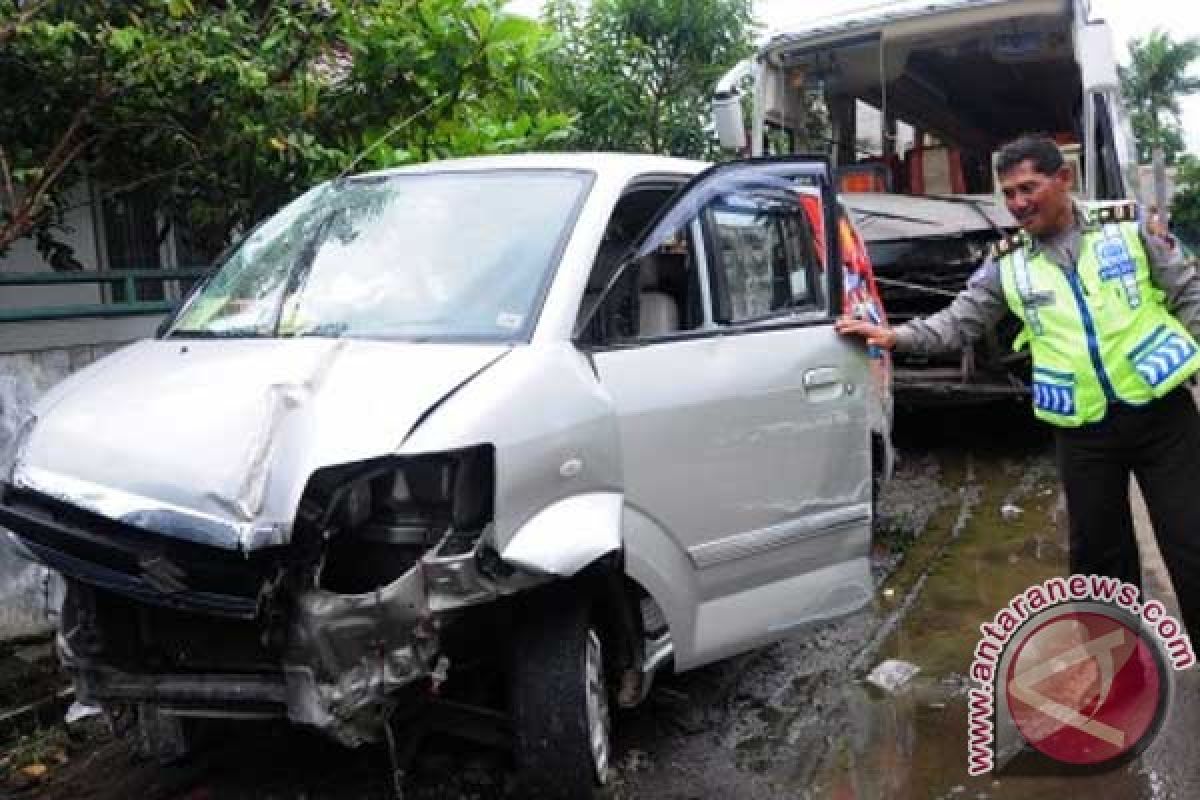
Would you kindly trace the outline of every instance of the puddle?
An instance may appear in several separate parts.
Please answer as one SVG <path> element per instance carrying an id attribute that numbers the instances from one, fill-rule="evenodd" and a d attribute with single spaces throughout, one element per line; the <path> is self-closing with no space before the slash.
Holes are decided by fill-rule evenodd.
<path id="1" fill-rule="evenodd" d="M 937 481 L 943 491 L 923 530 L 912 540 L 902 564 L 888 577 L 879 594 L 881 611 L 901 617 L 863 667 L 869 669 L 887 658 L 910 662 L 921 669 L 905 689 L 893 695 L 861 684 L 842 690 L 836 713 L 845 723 L 830 727 L 828 715 L 812 724 L 834 729 L 822 767 L 811 781 L 793 783 L 791 796 L 840 800 L 943 798 L 1005 799 L 1038 796 L 1140 798 L 1156 797 L 1152 781 L 1137 762 L 1102 775 L 985 776 L 971 779 L 967 774 L 967 674 L 981 624 L 1024 588 L 1067 570 L 1065 536 L 1059 536 L 1056 515 L 1058 495 L 1051 453 L 1041 447 L 1021 458 L 989 451 L 977 456 L 949 450 L 936 452 Z"/>

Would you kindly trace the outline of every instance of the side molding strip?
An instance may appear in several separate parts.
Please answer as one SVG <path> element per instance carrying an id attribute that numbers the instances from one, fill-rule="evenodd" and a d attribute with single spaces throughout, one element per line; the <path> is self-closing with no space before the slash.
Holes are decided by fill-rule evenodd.
<path id="1" fill-rule="evenodd" d="M 801 518 L 765 528 L 729 536 L 689 548 L 689 556 L 698 567 L 704 568 L 793 544 L 801 540 L 831 534 L 848 527 L 869 521 L 871 509 L 869 502 L 807 515 Z"/>

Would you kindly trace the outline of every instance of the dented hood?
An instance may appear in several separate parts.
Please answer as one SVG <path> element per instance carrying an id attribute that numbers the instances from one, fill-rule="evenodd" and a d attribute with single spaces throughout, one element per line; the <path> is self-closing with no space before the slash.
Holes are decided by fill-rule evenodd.
<path id="1" fill-rule="evenodd" d="M 952 237 L 981 232 L 1012 230 L 1017 224 L 1001 199 L 992 195 L 922 196 L 880 193 L 847 193 L 839 196 L 843 205 L 851 214 L 862 236 L 868 243 L 912 239 Z"/>
<path id="2" fill-rule="evenodd" d="M 60 384 L 35 407 L 36 420 L 21 451 L 12 482 L 138 527 L 225 548 L 246 550 L 286 543 L 304 485 L 315 469 L 392 454 L 431 408 L 504 355 L 509 347 L 498 345 L 410 343 L 316 338 L 312 339 L 154 340 L 132 345 Z"/>

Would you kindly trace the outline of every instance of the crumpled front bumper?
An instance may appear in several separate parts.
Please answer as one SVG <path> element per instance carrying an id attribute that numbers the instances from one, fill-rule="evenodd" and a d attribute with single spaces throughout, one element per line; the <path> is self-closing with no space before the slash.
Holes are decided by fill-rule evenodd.
<path id="1" fill-rule="evenodd" d="M 9 491 L 0 496 L 0 525 L 11 529 L 41 562 L 63 573 L 70 584 L 58 641 L 62 662 L 73 678 L 80 701 L 101 705 L 148 703 L 170 711 L 201 716 L 278 717 L 313 727 L 350 746 L 377 740 L 402 688 L 445 679 L 440 634 L 447 615 L 494 600 L 524 583 L 520 574 L 502 586 L 480 570 L 479 546 L 461 553 L 444 540 L 395 581 L 363 594 L 341 594 L 321 589 L 289 590 L 273 585 L 278 567 L 266 553 L 249 556 L 156 536 L 49 500 Z M 222 625 L 243 644 L 238 660 L 256 664 L 252 669 L 190 668 L 188 664 L 149 664 L 116 657 L 105 641 L 105 625 L 94 606 L 98 591 L 120 605 L 122 615 L 162 620 L 188 648 L 188 623 L 214 630 L 218 644 Z M 277 615 L 277 630 L 272 634 L 268 618 Z M 267 600 L 269 586 L 280 595 Z M 205 646 L 197 636 L 193 649 Z"/>
<path id="2" fill-rule="evenodd" d="M 394 692 L 431 675 L 437 664 L 438 638 L 435 622 L 426 608 L 421 570 L 415 569 L 376 594 L 349 597 L 314 591 L 297 596 L 288 629 L 288 641 L 276 670 L 256 673 L 127 670 L 111 666 L 106 652 L 88 653 L 97 631 L 89 630 L 78 609 L 67 611 L 58 641 L 61 660 L 73 679 L 80 702 L 99 705 L 147 703 L 175 713 L 219 716 L 282 718 L 318 729 L 350 747 L 377 739 Z"/>

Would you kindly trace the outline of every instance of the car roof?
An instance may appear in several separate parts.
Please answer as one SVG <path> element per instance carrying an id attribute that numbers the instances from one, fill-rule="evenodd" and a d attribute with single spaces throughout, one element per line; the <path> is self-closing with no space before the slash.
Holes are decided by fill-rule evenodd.
<path id="1" fill-rule="evenodd" d="M 568 169 L 592 171 L 602 176 L 621 179 L 656 173 L 695 174 L 712 165 L 705 162 L 653 155 L 618 153 L 533 153 L 529 154 L 473 157 L 449 159 L 361 174 L 355 177 L 369 177 L 450 172 L 525 169 Z"/>

